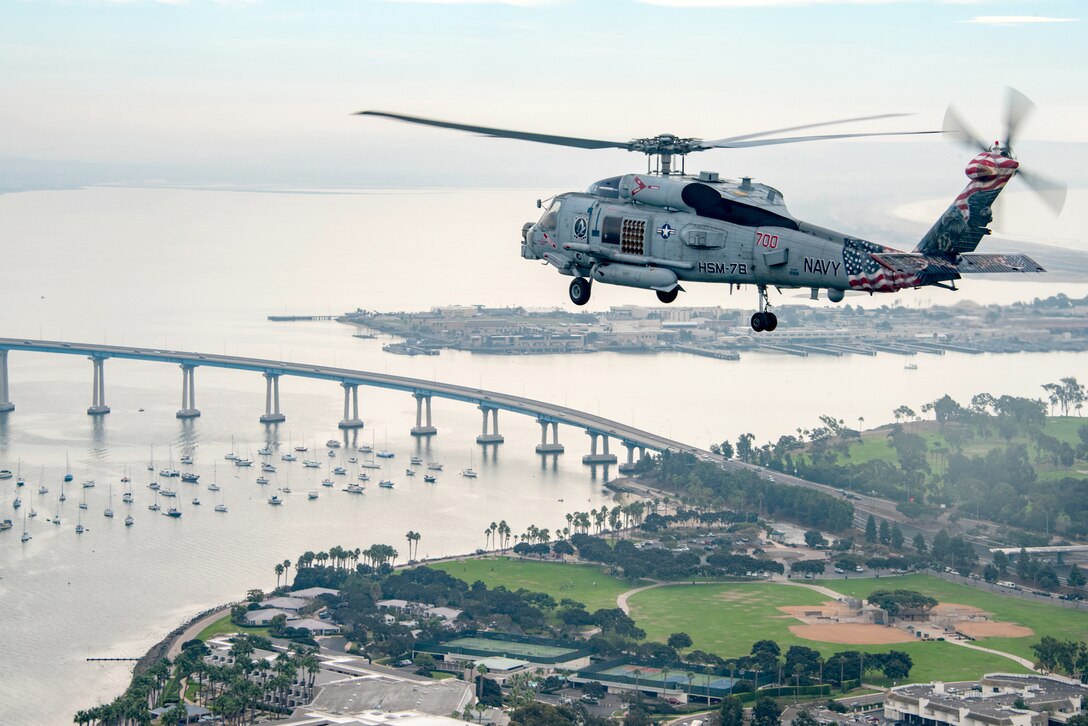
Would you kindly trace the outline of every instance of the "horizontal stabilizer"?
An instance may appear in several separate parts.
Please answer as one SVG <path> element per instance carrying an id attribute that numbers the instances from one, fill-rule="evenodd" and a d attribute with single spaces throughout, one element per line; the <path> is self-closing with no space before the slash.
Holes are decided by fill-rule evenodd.
<path id="1" fill-rule="evenodd" d="M 1046 270 L 1031 258 L 1022 254 L 962 254 L 957 269 L 962 273 L 1040 273 Z"/>

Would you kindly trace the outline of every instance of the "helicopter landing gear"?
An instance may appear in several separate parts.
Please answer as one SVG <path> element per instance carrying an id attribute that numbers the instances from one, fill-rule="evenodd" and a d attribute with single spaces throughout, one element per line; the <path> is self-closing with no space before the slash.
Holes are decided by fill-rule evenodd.
<path id="1" fill-rule="evenodd" d="M 656 290 L 656 295 L 660 302 L 667 304 L 674 302 L 678 296 L 679 290 L 679 286 L 678 286 L 669 291 Z"/>
<path id="2" fill-rule="evenodd" d="M 775 330 L 778 324 L 777 317 L 770 309 L 767 293 L 767 289 L 765 285 L 758 285 L 759 301 L 759 306 L 760 310 L 752 315 L 750 323 L 754 332 L 770 332 Z"/>
<path id="3" fill-rule="evenodd" d="M 589 301 L 591 294 L 591 285 L 590 281 L 582 277 L 577 277 L 570 282 L 569 291 L 570 300 L 576 305 L 583 306 Z"/>

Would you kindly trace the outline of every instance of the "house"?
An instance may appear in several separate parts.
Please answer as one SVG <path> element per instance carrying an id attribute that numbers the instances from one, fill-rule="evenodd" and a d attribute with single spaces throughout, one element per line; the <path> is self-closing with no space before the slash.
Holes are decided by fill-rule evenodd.
<path id="1" fill-rule="evenodd" d="M 288 593 L 288 597 L 306 600 L 314 600 L 323 595 L 327 595 L 338 596 L 340 591 L 336 589 L 319 587 L 313 587 L 294 591 Z"/>
<path id="2" fill-rule="evenodd" d="M 298 619 L 297 613 L 289 612 L 275 608 L 263 608 L 249 611 L 245 613 L 245 620 L 247 625 L 252 625 L 257 626 L 268 625 L 277 615 L 285 615 L 288 621 Z"/>
<path id="3" fill-rule="evenodd" d="M 947 683 L 936 681 L 931 683 L 906 685 L 891 689 L 885 696 L 884 718 L 913 725 L 938 726 L 1040 726 L 1066 723 L 1072 716 L 1083 713 L 1084 699 L 1088 694 L 1088 688 L 1075 680 L 1058 676 L 995 673 L 986 675 L 977 682 Z"/>
<path id="4" fill-rule="evenodd" d="M 296 613 L 311 605 L 311 600 L 294 597 L 275 597 L 261 601 L 258 605 L 262 608 L 274 608 L 285 611 Z"/>
<path id="5" fill-rule="evenodd" d="M 327 621 L 309 618 L 293 620 L 288 623 L 288 627 L 307 630 L 312 635 L 334 635 L 340 633 L 340 627 L 333 623 Z"/>

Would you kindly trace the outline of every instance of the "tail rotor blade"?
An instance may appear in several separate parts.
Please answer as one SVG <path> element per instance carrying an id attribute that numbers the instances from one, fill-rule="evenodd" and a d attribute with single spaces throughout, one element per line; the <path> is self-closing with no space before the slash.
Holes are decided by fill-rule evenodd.
<path id="1" fill-rule="evenodd" d="M 989 150 L 989 145 L 982 140 L 962 119 L 955 110 L 954 106 L 950 105 L 947 110 L 943 122 L 942 129 L 946 137 L 952 138 L 967 146 L 984 151 Z"/>
<path id="2" fill-rule="evenodd" d="M 1007 149 L 1012 149 L 1019 128 L 1024 120 L 1035 110 L 1036 106 L 1027 96 L 1010 86 L 1007 90 L 1006 113 L 1006 134 L 1005 145 Z"/>
<path id="3" fill-rule="evenodd" d="M 1042 200 L 1055 214 L 1060 214 L 1064 205 L 1067 194 L 1067 187 L 1063 183 L 1020 168 L 1017 172 L 1017 176 L 1023 180 Z"/>

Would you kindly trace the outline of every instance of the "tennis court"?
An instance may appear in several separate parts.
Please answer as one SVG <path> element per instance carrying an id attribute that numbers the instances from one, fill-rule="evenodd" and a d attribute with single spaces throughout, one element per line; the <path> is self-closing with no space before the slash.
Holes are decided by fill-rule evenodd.
<path id="1" fill-rule="evenodd" d="M 444 642 L 443 645 L 452 650 L 461 649 L 481 651 L 498 655 L 521 656 L 532 658 L 560 658 L 566 656 L 572 659 L 578 656 L 578 651 L 561 647 L 532 643 L 526 643 L 478 637 L 463 637 Z"/>
<path id="2" fill-rule="evenodd" d="M 727 676 L 711 675 L 694 672 L 689 676 L 688 672 L 681 670 L 667 669 L 629 664 L 620 664 L 598 672 L 596 675 L 606 680 L 608 676 L 627 678 L 650 687 L 660 687 L 667 682 L 669 688 L 686 689 L 689 685 L 693 687 L 702 687 L 729 690 L 737 680 Z"/>

